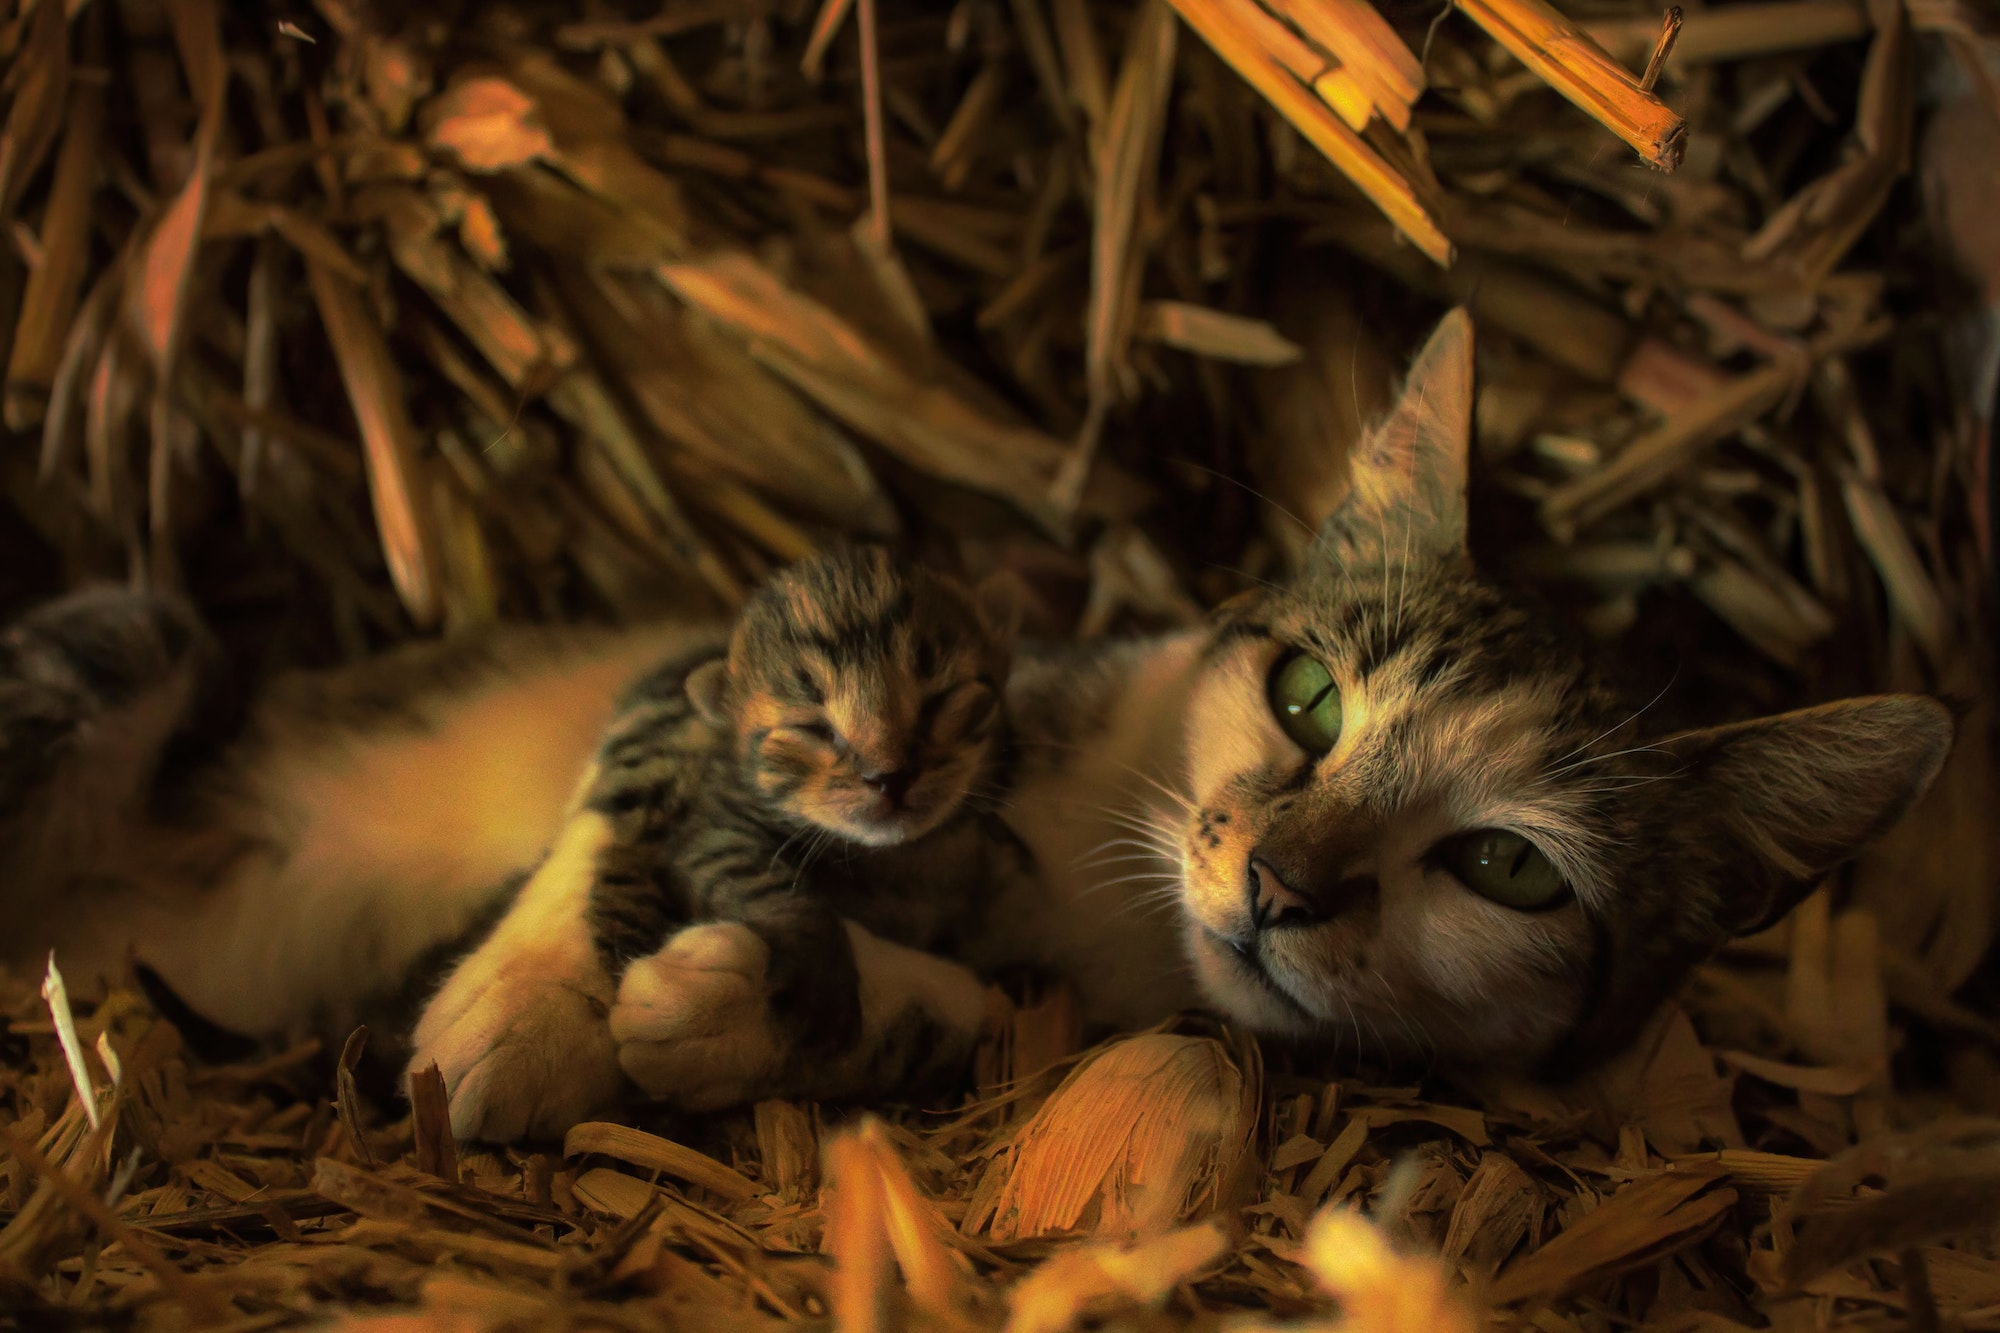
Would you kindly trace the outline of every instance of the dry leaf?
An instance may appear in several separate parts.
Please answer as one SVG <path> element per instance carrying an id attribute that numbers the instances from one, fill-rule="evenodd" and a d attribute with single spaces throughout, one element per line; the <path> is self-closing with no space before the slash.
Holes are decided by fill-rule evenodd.
<path id="1" fill-rule="evenodd" d="M 451 153 L 467 169 L 480 172 L 495 172 L 523 166 L 554 155 L 554 145 L 536 102 L 518 86 L 497 76 L 481 76 L 457 81 L 426 108 L 426 138 L 435 147 Z"/>

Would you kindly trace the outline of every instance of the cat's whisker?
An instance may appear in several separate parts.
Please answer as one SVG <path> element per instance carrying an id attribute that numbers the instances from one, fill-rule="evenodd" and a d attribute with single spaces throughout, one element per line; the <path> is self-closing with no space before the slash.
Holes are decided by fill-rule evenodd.
<path id="1" fill-rule="evenodd" d="M 1318 531 L 1292 510 L 1281 504 L 1264 492 L 1238 478 L 1190 460 L 1179 460 L 1182 465 L 1235 486 L 1252 496 L 1263 501 L 1295 524 L 1311 539 L 1318 537 Z"/>
<path id="2" fill-rule="evenodd" d="M 1576 760 L 1557 768 L 1546 770 L 1542 776 L 1546 779 L 1557 778 L 1576 770 L 1622 757 L 1640 754 L 1656 754 L 1665 753 L 1658 746 L 1642 745 L 1591 756 Z"/>
<path id="3" fill-rule="evenodd" d="M 1646 703 L 1633 712 L 1629 717 L 1591 738 L 1553 761 L 1554 765 L 1563 766 L 1601 741 L 1623 729 L 1633 725 L 1664 698 L 1678 678 L 1678 668 L 1671 679 Z M 1568 767 L 1556 767 L 1548 775 L 1553 776 L 1569 771 Z M 1596 762 L 1596 759 L 1586 759 L 1578 762 Z M 1599 758 L 1615 757 L 1607 755 Z"/>
<path id="4" fill-rule="evenodd" d="M 1088 753 L 1101 758 L 1110 758 L 1119 768 L 1149 785 L 1152 789 L 1172 802 L 1185 813 L 1191 816 L 1199 815 L 1199 807 L 1189 796 L 1165 784 L 1152 774 L 1114 755 L 1104 755 L 1099 751 L 1077 743 L 1045 740 L 1037 743 L 1050 748 L 1062 749 L 1078 753 Z"/>

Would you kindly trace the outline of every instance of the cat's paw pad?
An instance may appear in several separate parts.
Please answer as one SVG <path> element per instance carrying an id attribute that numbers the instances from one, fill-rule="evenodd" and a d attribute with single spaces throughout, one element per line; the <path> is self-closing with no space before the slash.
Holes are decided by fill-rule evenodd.
<path id="1" fill-rule="evenodd" d="M 782 1068 L 787 1048 L 771 1017 L 766 987 L 767 945 L 749 928 L 727 923 L 692 926 L 679 932 L 658 952 L 629 966 L 624 976 L 608 1022 L 623 1070 L 646 1094 L 689 1111 L 712 1111 L 754 1100 L 768 1089 Z"/>
<path id="2" fill-rule="evenodd" d="M 421 1071 L 435 1061 L 445 1078 L 453 1133 L 458 1139 L 497 1142 L 555 1138 L 616 1102 L 621 1086 L 616 1051 L 606 1021 L 606 1005 L 582 979 L 570 977 L 564 961 L 525 954 L 502 960 L 485 959 L 475 953 L 427 1009 L 417 1028 L 410 1071 Z"/>

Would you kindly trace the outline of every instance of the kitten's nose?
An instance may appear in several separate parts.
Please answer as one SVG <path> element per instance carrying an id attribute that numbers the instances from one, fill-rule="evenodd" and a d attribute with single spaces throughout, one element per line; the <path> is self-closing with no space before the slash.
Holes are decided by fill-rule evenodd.
<path id="1" fill-rule="evenodd" d="M 1321 914 L 1310 900 L 1287 884 L 1271 864 L 1261 859 L 1251 859 L 1248 891 L 1253 926 L 1260 930 L 1282 925 L 1305 924 L 1320 919 Z"/>
<path id="2" fill-rule="evenodd" d="M 900 806 L 919 773 L 915 766 L 906 766 L 897 769 L 861 774 L 862 781 L 889 801 L 892 806 Z"/>

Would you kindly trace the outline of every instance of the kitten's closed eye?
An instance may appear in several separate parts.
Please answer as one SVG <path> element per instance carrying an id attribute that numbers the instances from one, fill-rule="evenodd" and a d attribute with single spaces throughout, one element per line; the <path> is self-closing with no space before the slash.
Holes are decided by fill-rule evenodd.
<path id="1" fill-rule="evenodd" d="M 924 701 L 917 718 L 917 731 L 923 738 L 937 743 L 948 744 L 977 732 L 994 715 L 999 703 L 997 692 L 984 681 L 975 680 L 935 693 Z"/>
<path id="2" fill-rule="evenodd" d="M 781 729 L 828 744 L 834 743 L 838 738 L 837 732 L 830 722 L 822 717 L 795 720 L 786 722 Z"/>

